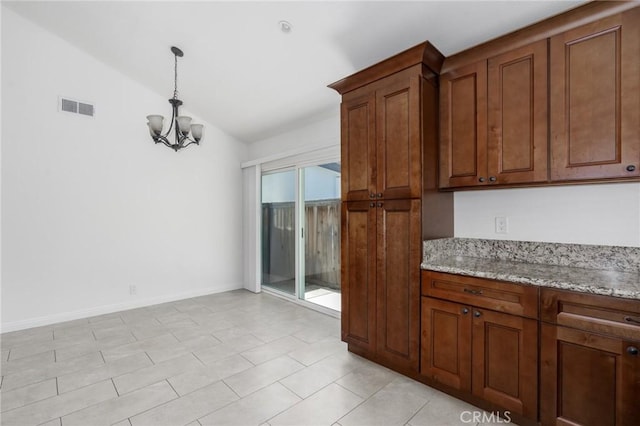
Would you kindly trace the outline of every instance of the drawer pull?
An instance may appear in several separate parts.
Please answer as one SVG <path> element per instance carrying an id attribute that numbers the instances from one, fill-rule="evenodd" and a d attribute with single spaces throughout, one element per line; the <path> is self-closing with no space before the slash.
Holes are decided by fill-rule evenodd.
<path id="1" fill-rule="evenodd" d="M 631 346 L 630 345 L 627 349 L 627 351 L 630 355 L 634 356 L 638 355 L 639 351 L 637 347 Z"/>
<path id="2" fill-rule="evenodd" d="M 640 324 L 640 319 L 637 319 L 629 316 L 625 316 L 624 319 L 627 322 L 633 323 Z"/>
<path id="3" fill-rule="evenodd" d="M 483 293 L 483 291 L 482 290 L 478 290 L 470 289 L 465 288 L 463 291 L 467 293 L 469 293 L 475 295 L 482 295 Z"/>

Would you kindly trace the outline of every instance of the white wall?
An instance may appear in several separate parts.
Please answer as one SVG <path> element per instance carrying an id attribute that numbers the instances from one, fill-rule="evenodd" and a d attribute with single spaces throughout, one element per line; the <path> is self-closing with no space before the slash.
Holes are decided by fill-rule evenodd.
<path id="1" fill-rule="evenodd" d="M 302 153 L 328 147 L 339 147 L 340 143 L 340 126 L 339 105 L 340 99 L 336 98 L 336 112 L 329 117 L 319 120 L 319 121 L 292 131 L 288 132 L 250 144 L 248 150 L 248 160 L 268 159 L 273 156 L 279 157 L 284 153 Z"/>
<path id="2" fill-rule="evenodd" d="M 205 121 L 204 142 L 177 153 L 161 145 L 154 145 L 148 134 L 145 116 L 151 113 L 169 114 L 172 88 L 168 86 L 166 95 L 156 94 L 2 6 L 2 327 L 5 331 L 168 300 L 242 287 L 242 173 L 240 167 L 248 148 Z M 57 111 L 58 95 L 96 103 L 95 119 Z M 137 296 L 129 295 L 129 285 L 137 286 Z M 182 93 L 186 105 L 194 94 Z"/>
<path id="3" fill-rule="evenodd" d="M 459 237 L 590 244 L 632 246 L 640 246 L 640 183 L 611 183 L 595 185 L 582 185 L 555 187 L 492 190 L 456 192 L 454 198 L 455 236 Z M 508 217 L 508 234 L 495 234 L 495 217 Z"/>

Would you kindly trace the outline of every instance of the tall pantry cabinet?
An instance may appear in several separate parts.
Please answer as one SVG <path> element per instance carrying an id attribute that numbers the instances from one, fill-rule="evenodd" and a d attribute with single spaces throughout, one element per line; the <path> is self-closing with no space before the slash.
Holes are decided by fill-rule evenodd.
<path id="1" fill-rule="evenodd" d="M 341 113 L 342 197 L 342 339 L 348 343 L 349 350 L 402 372 L 418 372 L 420 331 L 420 265 L 422 254 L 422 239 L 452 236 L 452 194 L 437 192 L 437 172 L 438 74 L 444 58 L 430 43 L 426 42 L 330 85 L 342 95 Z"/>

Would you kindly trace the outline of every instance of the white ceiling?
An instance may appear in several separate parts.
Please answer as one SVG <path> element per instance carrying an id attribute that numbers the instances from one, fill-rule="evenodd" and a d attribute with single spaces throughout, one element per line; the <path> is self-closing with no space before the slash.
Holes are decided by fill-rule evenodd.
<path id="1" fill-rule="evenodd" d="M 339 96 L 326 85 L 428 39 L 446 56 L 574 7 L 584 1 L 468 1 L 284 2 L 223 2 L 107 1 L 62 2 L 2 1 L 10 8 L 164 96 L 171 97 L 173 89 L 173 57 L 168 47 L 176 45 L 186 53 L 179 61 L 178 84 L 181 99 L 191 111 L 244 142 L 254 142 L 326 117 L 338 110 Z M 281 33 L 278 24 L 281 19 L 294 25 L 291 34 Z M 149 113 L 162 113 L 170 108 L 168 103 Z"/>

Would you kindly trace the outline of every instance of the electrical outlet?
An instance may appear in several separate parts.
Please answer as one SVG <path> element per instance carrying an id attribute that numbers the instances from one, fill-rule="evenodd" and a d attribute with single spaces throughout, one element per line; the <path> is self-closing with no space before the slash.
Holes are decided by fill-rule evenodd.
<path id="1" fill-rule="evenodd" d="M 508 233 L 508 222 L 507 217 L 495 217 L 495 233 L 501 234 L 505 234 Z"/>
<path id="2" fill-rule="evenodd" d="M 130 285 L 129 288 L 129 292 L 131 296 L 133 296 L 137 295 L 137 289 L 136 285 Z"/>

